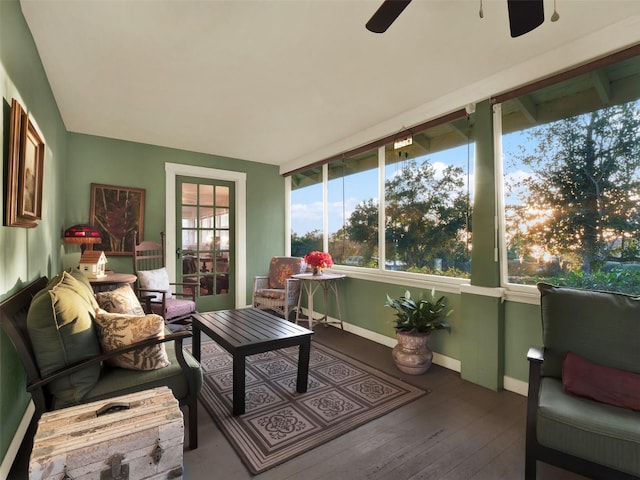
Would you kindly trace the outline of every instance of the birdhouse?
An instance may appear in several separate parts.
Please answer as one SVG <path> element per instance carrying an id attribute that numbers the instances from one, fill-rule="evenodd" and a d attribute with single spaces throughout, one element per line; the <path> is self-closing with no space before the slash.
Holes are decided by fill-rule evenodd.
<path id="1" fill-rule="evenodd" d="M 88 278 L 93 279 L 104 277 L 106 275 L 105 270 L 107 259 L 103 251 L 86 250 L 82 253 L 78 269 L 85 274 Z"/>

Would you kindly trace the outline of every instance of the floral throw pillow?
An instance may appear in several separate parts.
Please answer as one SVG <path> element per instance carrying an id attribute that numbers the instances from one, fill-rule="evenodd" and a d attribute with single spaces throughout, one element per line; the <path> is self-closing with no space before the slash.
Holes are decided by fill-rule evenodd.
<path id="1" fill-rule="evenodd" d="M 159 269 L 143 271 L 138 271 L 137 275 L 140 286 L 140 288 L 158 290 L 166 292 L 165 296 L 166 300 L 172 297 L 170 287 L 168 274 L 166 268 Z M 160 301 L 162 300 L 162 294 L 155 294 L 153 300 Z"/>
<path id="2" fill-rule="evenodd" d="M 153 314 L 139 316 L 114 313 L 110 313 L 97 309 L 95 321 L 101 345 L 103 351 L 108 352 L 150 338 L 164 338 L 164 320 L 161 316 Z M 141 348 L 112 358 L 107 361 L 110 365 L 133 370 L 154 370 L 167 367 L 170 363 L 163 343 L 153 346 Z"/>
<path id="3" fill-rule="evenodd" d="M 96 299 L 100 308 L 110 313 L 116 313 L 136 315 L 144 315 L 145 313 L 138 299 L 130 285 L 126 285 L 111 291 L 102 292 L 96 293 Z"/>

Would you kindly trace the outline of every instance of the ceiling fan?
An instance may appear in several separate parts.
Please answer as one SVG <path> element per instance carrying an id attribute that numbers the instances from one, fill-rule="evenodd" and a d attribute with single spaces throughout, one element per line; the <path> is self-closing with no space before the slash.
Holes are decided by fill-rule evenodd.
<path id="1" fill-rule="evenodd" d="M 544 15 L 543 0 L 507 0 L 508 11 L 511 37 L 514 38 L 525 34 L 531 31 L 543 23 L 544 19 Z M 366 28 L 375 33 L 384 33 L 389 27 L 409 4 L 412 0 L 384 0 L 382 4 L 367 23 Z M 483 17 L 482 8 L 482 0 L 481 3 L 480 16 Z M 556 15 L 554 8 L 554 15 Z"/>

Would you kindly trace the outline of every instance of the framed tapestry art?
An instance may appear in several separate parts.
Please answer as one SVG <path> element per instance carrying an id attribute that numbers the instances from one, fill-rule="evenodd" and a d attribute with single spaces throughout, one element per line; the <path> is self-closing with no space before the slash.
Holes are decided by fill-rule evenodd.
<path id="1" fill-rule="evenodd" d="M 101 250 L 110 255 L 132 255 L 134 246 L 134 232 L 138 232 L 139 238 L 143 237 L 145 189 L 114 186 L 91 183 L 90 224 L 100 230 L 102 242 L 93 246 L 95 250 Z"/>
<path id="2" fill-rule="evenodd" d="M 17 100 L 12 99 L 10 123 L 8 164 L 7 171 L 5 226 L 36 227 L 42 215 L 42 199 L 44 164 L 44 154 L 45 146 L 38 132 Z"/>

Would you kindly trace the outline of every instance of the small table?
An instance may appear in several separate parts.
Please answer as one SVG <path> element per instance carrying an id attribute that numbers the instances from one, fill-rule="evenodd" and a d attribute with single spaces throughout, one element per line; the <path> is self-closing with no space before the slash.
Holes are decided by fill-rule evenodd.
<path id="1" fill-rule="evenodd" d="M 229 352 L 233 358 L 233 415 L 245 414 L 245 374 L 246 356 L 292 346 L 299 345 L 298 365 L 296 391 L 304 394 L 307 390 L 311 337 L 313 331 L 299 326 L 267 312 L 254 308 L 235 309 L 192 314 L 192 326 L 193 336 L 192 347 L 194 356 L 199 362 L 201 357 L 201 333 L 203 332 Z"/>
<path id="2" fill-rule="evenodd" d="M 314 322 L 322 323 L 326 326 L 329 324 L 339 324 L 341 329 L 343 329 L 343 325 L 339 301 L 338 289 L 335 281 L 347 277 L 343 274 L 331 273 L 325 273 L 318 275 L 314 275 L 311 273 L 305 273 L 293 275 L 291 277 L 301 281 L 306 292 L 308 305 L 308 324 L 310 329 L 313 329 Z M 320 286 L 323 290 L 324 310 L 324 316 L 318 319 L 313 319 L 313 302 L 314 294 Z M 333 322 L 328 320 L 328 292 L 331 290 L 334 294 L 339 320 L 338 322 Z M 299 321 L 299 313 L 301 310 L 301 294 L 298 300 L 298 307 L 296 313 L 296 325 Z"/>
<path id="3" fill-rule="evenodd" d="M 112 290 L 129 283 L 131 285 L 135 283 L 137 279 L 136 275 L 124 273 L 108 273 L 104 276 L 99 278 L 89 278 L 89 281 L 95 293 Z"/>

